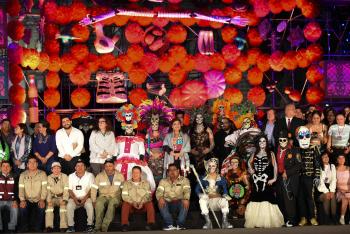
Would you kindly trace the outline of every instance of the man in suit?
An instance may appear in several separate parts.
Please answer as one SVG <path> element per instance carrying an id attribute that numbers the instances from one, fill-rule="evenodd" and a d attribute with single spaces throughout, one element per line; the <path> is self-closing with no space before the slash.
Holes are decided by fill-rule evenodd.
<path id="1" fill-rule="evenodd" d="M 285 106 L 285 116 L 280 119 L 277 121 L 273 131 L 273 135 L 275 139 L 275 142 L 278 142 L 278 137 L 280 132 L 283 131 L 287 131 L 288 135 L 288 137 L 292 139 L 293 143 L 291 143 L 295 146 L 298 146 L 298 141 L 297 141 L 295 133 L 297 128 L 303 125 L 304 125 L 304 121 L 302 119 L 295 117 L 296 113 L 296 108 L 294 104 L 290 103 Z"/>

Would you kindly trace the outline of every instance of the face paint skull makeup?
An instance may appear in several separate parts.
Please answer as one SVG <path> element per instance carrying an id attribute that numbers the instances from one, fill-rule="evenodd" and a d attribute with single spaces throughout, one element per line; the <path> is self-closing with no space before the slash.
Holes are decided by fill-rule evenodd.
<path id="1" fill-rule="evenodd" d="M 125 113 L 125 117 L 126 121 L 131 121 L 131 120 L 133 116 L 133 114 L 131 113 Z"/>
<path id="2" fill-rule="evenodd" d="M 251 126 L 251 120 L 249 118 L 245 118 L 243 121 L 242 125 L 242 129 L 249 129 Z"/>
<path id="3" fill-rule="evenodd" d="M 266 139 L 264 138 L 260 138 L 259 141 L 259 146 L 261 149 L 265 149 L 267 145 Z"/>
<path id="4" fill-rule="evenodd" d="M 134 130 L 133 127 L 134 126 L 130 124 L 126 124 L 128 125 L 125 125 L 125 131 L 126 135 L 132 135 Z"/>
<path id="5" fill-rule="evenodd" d="M 280 147 L 284 149 L 285 148 L 287 147 L 288 143 L 288 138 L 279 138 L 279 143 Z"/>
<path id="6" fill-rule="evenodd" d="M 218 159 L 214 158 L 212 158 L 208 160 L 206 167 L 207 173 L 217 173 L 218 171 Z"/>
<path id="7" fill-rule="evenodd" d="M 152 130 L 157 131 L 159 128 L 159 115 L 157 114 L 152 114 L 151 121 L 151 126 Z"/>
<path id="8" fill-rule="evenodd" d="M 196 123 L 198 124 L 202 124 L 203 122 L 203 116 L 201 114 L 197 114 L 196 119 Z"/>
<path id="9" fill-rule="evenodd" d="M 310 130 L 306 127 L 304 126 L 302 126 L 298 128 L 297 133 L 297 137 L 299 144 L 300 148 L 304 149 L 309 148 L 310 144 L 311 136 Z"/>

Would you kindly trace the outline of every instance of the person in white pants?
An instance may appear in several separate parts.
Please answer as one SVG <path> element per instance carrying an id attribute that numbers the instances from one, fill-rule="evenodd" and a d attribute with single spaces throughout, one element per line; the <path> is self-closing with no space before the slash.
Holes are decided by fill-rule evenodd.
<path id="1" fill-rule="evenodd" d="M 204 194 L 199 183 L 197 184 L 196 189 L 196 193 L 199 197 L 199 201 L 201 212 L 204 217 L 206 222 L 202 229 L 212 229 L 212 223 L 210 219 L 209 214 L 210 209 L 217 211 L 221 211 L 223 215 L 222 228 L 234 228 L 228 221 L 227 216 L 229 212 L 229 205 L 228 201 L 231 199 L 228 195 L 227 186 L 227 182 L 225 178 L 220 176 L 218 172 L 218 166 L 219 160 L 216 158 L 210 158 L 206 164 L 206 168 L 207 174 L 200 179 L 200 182 L 205 190 Z"/>

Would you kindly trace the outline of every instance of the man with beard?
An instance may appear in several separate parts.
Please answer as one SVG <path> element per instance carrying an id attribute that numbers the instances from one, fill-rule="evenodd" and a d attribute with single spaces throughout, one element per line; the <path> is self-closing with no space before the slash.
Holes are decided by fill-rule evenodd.
<path id="1" fill-rule="evenodd" d="M 82 152 L 84 144 L 84 138 L 83 134 L 79 129 L 72 127 L 72 120 L 68 117 L 63 117 L 61 121 L 62 121 L 62 128 L 56 132 L 56 143 L 58 151 L 59 160 L 62 166 L 62 172 L 68 175 L 74 172 L 74 168 L 77 161 Z"/>
<path id="2" fill-rule="evenodd" d="M 215 133 L 214 138 L 215 147 L 214 148 L 214 155 L 218 156 L 219 158 L 219 165 L 222 165 L 222 163 L 227 156 L 228 156 L 231 151 L 231 149 L 227 147 L 223 146 L 225 145 L 225 139 L 227 136 L 232 134 L 235 129 L 234 130 L 234 126 L 232 122 L 229 118 L 225 117 L 223 117 L 221 123 L 221 129 Z"/>

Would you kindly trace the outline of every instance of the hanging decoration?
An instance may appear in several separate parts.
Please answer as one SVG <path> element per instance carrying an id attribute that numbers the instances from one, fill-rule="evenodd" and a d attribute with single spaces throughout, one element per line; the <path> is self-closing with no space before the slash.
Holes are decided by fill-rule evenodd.
<path id="1" fill-rule="evenodd" d="M 211 99 L 220 97 L 224 93 L 226 86 L 224 75 L 221 71 L 215 70 L 211 70 L 205 73 L 204 72 L 204 77 L 203 77 L 207 90 L 208 99 Z"/>
<path id="2" fill-rule="evenodd" d="M 106 103 L 104 104 L 113 103 L 123 103 L 127 102 L 127 97 L 124 82 L 125 84 L 125 77 L 123 73 L 117 72 L 109 73 L 103 72 L 99 72 L 96 74 L 96 78 L 98 82 L 96 96 L 96 102 L 99 103 Z"/>
<path id="3" fill-rule="evenodd" d="M 103 24 L 101 23 L 96 23 L 95 26 L 96 40 L 95 38 L 94 44 L 96 51 L 101 54 L 104 54 L 113 52 L 115 48 L 115 44 L 119 41 L 120 37 L 118 35 L 114 35 L 113 38 L 106 37 L 103 31 Z"/>

